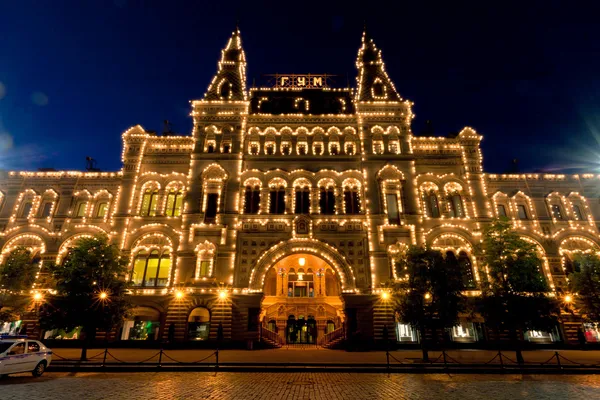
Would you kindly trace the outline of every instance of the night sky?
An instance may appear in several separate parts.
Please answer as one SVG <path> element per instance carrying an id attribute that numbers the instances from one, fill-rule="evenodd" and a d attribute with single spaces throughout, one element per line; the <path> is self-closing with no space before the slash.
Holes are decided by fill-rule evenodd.
<path id="1" fill-rule="evenodd" d="M 216 69 L 220 54 L 238 19 L 248 63 L 248 82 L 262 83 L 262 73 L 337 73 L 337 86 L 355 85 L 355 62 L 364 21 L 383 55 L 387 71 L 402 96 L 414 102 L 413 131 L 419 136 L 429 119 L 436 136 L 445 136 L 469 125 L 483 135 L 484 166 L 488 172 L 506 172 L 513 158 L 518 158 L 520 171 L 600 171 L 600 37 L 599 10 L 581 2 L 532 1 L 463 3 L 459 2 L 389 2 L 394 5 L 367 1 L 361 10 L 348 1 L 329 6 L 322 2 L 147 1 L 143 0 L 85 1 L 17 1 L 0 3 L 0 169 L 36 169 L 40 167 L 82 170 L 85 166 L 85 156 L 93 156 L 102 170 L 120 170 L 121 133 L 137 123 L 149 130 L 161 131 L 164 118 L 172 121 L 174 131 L 190 135 L 189 100 L 201 98 Z"/>

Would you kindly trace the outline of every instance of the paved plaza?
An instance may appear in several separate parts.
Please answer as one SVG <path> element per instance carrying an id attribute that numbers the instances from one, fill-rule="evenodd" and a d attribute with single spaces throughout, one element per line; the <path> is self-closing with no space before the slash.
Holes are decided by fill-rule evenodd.
<path id="1" fill-rule="evenodd" d="M 27 374 L 13 376 L 0 380 L 0 396 L 3 400 L 16 399 L 59 399 L 63 400 L 126 399 L 158 400 L 163 399 L 323 399 L 331 400 L 344 399 L 458 399 L 462 400 L 499 399 L 571 399 L 600 399 L 600 378 L 594 375 L 578 376 L 500 375 L 401 374 L 388 376 L 384 374 L 320 373 L 228 373 L 180 372 L 174 373 L 50 373 L 36 379 Z"/>

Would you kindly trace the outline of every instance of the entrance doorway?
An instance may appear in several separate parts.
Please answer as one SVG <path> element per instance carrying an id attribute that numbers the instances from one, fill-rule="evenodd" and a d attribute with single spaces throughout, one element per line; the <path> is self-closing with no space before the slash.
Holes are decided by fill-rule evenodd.
<path id="1" fill-rule="evenodd" d="M 286 344 L 315 344 L 317 335 L 316 320 L 310 314 L 306 320 L 304 316 L 300 316 L 297 320 L 294 315 L 290 315 L 287 320 L 286 337 Z"/>

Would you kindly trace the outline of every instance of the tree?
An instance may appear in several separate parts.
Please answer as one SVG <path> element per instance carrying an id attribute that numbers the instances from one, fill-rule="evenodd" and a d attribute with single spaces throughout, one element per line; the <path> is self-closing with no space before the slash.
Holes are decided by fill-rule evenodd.
<path id="1" fill-rule="evenodd" d="M 596 323 L 600 322 L 600 259 L 597 254 L 589 253 L 577 254 L 572 262 L 571 270 L 568 276 L 569 280 L 569 290 L 577 295 L 574 296 L 575 306 L 582 318 L 586 321 Z"/>
<path id="2" fill-rule="evenodd" d="M 542 262 L 535 245 L 523 239 L 513 228 L 508 219 L 504 218 L 494 221 L 484 232 L 485 256 L 485 263 L 489 276 L 489 280 L 485 273 L 480 306 L 481 312 L 489 326 L 493 327 L 497 333 L 502 330 L 507 330 L 515 348 L 518 362 L 523 363 L 521 348 L 521 339 L 517 336 L 519 331 L 537 330 L 548 331 L 555 327 L 558 319 L 558 303 L 548 296 L 551 291 L 542 273 Z"/>
<path id="3" fill-rule="evenodd" d="M 126 272 L 126 261 L 121 257 L 118 249 L 114 244 L 110 244 L 108 238 L 102 234 L 91 238 L 81 238 L 76 242 L 74 247 L 69 250 L 62 265 L 51 265 L 49 269 L 56 292 L 47 296 L 39 318 L 43 329 L 64 329 L 68 331 L 81 326 L 83 341 L 81 359 L 86 360 L 87 345 L 95 338 L 97 329 L 109 331 L 123 322 L 131 307 L 130 298 L 127 292 L 128 284 L 123 278 Z"/>
<path id="4" fill-rule="evenodd" d="M 424 361 L 428 361 L 428 348 L 425 338 L 426 331 L 431 329 L 434 333 L 439 329 L 443 330 L 455 326 L 458 321 L 458 314 L 464 310 L 465 298 L 462 293 L 463 287 L 462 278 L 459 263 L 452 260 L 452 256 L 445 259 L 439 251 L 421 247 L 411 246 L 399 263 L 407 277 L 400 285 L 402 293 L 399 300 L 398 311 L 401 321 L 414 327 L 419 333 L 422 352 Z"/>
<path id="5" fill-rule="evenodd" d="M 17 321 L 31 303 L 29 297 L 23 296 L 23 292 L 30 289 L 35 281 L 39 268 L 39 263 L 34 259 L 30 250 L 24 247 L 17 247 L 8 254 L 0 268 L 0 323 Z"/>

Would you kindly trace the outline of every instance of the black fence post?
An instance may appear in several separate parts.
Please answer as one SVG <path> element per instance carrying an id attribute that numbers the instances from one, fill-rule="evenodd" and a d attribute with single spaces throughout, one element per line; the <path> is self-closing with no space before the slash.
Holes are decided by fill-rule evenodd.
<path id="1" fill-rule="evenodd" d="M 555 355 L 557 362 L 557 364 L 560 369 L 562 369 L 561 363 L 560 360 L 558 350 L 557 352 L 556 350 Z"/>
<path id="2" fill-rule="evenodd" d="M 500 351 L 499 349 L 498 354 L 500 360 L 500 364 L 502 369 L 504 368 L 502 356 L 501 349 Z"/>
<path id="3" fill-rule="evenodd" d="M 106 346 L 103 358 L 102 367 L 106 367 L 105 366 L 108 350 Z"/>
<path id="4" fill-rule="evenodd" d="M 443 348 L 442 352 L 444 365 L 446 367 L 447 362 L 445 350 Z"/>
<path id="5" fill-rule="evenodd" d="M 215 353 L 216 357 L 216 361 L 215 370 L 218 370 L 219 364 L 219 348 L 217 348 Z"/>
<path id="6" fill-rule="evenodd" d="M 161 346 L 159 354 L 158 367 L 159 367 L 163 366 L 161 365 L 162 361 L 163 350 L 162 346 Z"/>

